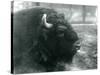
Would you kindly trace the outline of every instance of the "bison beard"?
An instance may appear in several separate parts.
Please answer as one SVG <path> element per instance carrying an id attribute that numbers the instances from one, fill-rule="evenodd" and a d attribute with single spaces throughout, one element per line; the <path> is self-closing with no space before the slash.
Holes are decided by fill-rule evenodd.
<path id="1" fill-rule="evenodd" d="M 73 57 L 77 51 L 74 47 L 75 47 L 74 43 L 78 40 L 78 37 L 76 33 L 68 22 L 65 20 L 64 15 L 58 13 L 54 10 L 53 9 L 41 8 L 31 8 L 33 9 L 29 9 L 21 11 L 18 12 L 13 15 L 13 53 L 14 61 L 15 73 L 22 73 L 19 71 L 17 72 L 18 67 L 21 66 L 25 67 L 28 66 L 28 68 L 31 67 L 34 69 L 34 68 L 38 70 L 41 66 L 46 69 L 43 71 L 54 71 L 54 70 L 59 62 L 71 63 Z M 47 25 L 48 23 L 48 27 Z M 61 70 L 60 68 L 59 70 Z M 25 72 L 27 72 L 26 70 Z"/>

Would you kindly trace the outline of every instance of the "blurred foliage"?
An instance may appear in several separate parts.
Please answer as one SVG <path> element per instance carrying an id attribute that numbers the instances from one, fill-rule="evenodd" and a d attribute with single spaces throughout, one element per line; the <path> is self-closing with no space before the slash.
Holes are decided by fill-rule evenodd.
<path id="1" fill-rule="evenodd" d="M 96 23 L 97 11 L 96 12 L 97 8 L 96 6 L 92 6 L 78 5 L 65 4 L 61 4 L 49 3 L 44 3 L 40 2 L 42 3 L 38 2 L 24 1 L 20 2 L 22 1 L 15 1 L 14 4 L 14 12 L 24 9 L 27 9 L 35 7 L 41 7 L 52 8 L 58 11 L 59 12 L 64 14 L 66 19 L 70 22 L 73 23 L 90 23 L 88 24 L 92 23 Z"/>

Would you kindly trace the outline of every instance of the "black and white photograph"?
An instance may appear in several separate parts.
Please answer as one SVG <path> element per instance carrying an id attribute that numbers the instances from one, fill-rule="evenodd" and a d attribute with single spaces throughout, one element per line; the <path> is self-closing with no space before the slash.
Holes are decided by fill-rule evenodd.
<path id="1" fill-rule="evenodd" d="M 98 68 L 97 57 L 98 59 L 97 53 L 98 55 L 97 40 L 98 40 L 97 35 L 98 37 L 97 29 L 98 25 L 97 24 L 97 11 L 98 7 L 96 5 L 72 4 L 57 3 L 43 2 L 23 1 L 18 1 L 14 0 L 16 1 L 11 1 L 11 73 L 14 74 L 36 73 L 60 72 L 66 71 L 76 71 L 93 70 Z"/>

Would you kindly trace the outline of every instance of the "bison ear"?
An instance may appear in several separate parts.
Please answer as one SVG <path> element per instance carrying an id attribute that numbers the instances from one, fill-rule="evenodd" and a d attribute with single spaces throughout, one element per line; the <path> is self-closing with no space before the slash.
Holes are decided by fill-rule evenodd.
<path id="1" fill-rule="evenodd" d="M 54 25 L 53 24 L 49 23 L 47 23 L 47 14 L 43 14 L 42 19 L 43 26 L 44 24 L 46 28 L 50 28 Z"/>

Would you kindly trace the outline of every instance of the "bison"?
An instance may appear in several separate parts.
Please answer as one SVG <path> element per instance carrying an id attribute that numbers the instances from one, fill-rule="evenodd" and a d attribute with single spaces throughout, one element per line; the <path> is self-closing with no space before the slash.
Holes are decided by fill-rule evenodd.
<path id="1" fill-rule="evenodd" d="M 37 8 L 33 8 L 19 11 L 13 14 L 12 12 L 13 17 L 12 15 L 13 23 L 12 22 L 13 35 L 12 41 L 13 49 L 13 63 L 14 73 L 20 73 L 35 72 L 39 72 L 41 71 L 46 72 L 55 71 L 55 67 L 56 68 L 58 63 L 61 62 L 67 63 L 71 63 L 74 55 L 76 54 L 77 50 L 80 47 L 77 45 L 77 41 L 79 40 L 77 33 L 73 30 L 72 26 L 68 23 L 63 14 L 60 13 L 53 9 L 47 8 L 35 7 Z M 63 69 L 58 69 L 61 70 L 65 70 Z"/>

